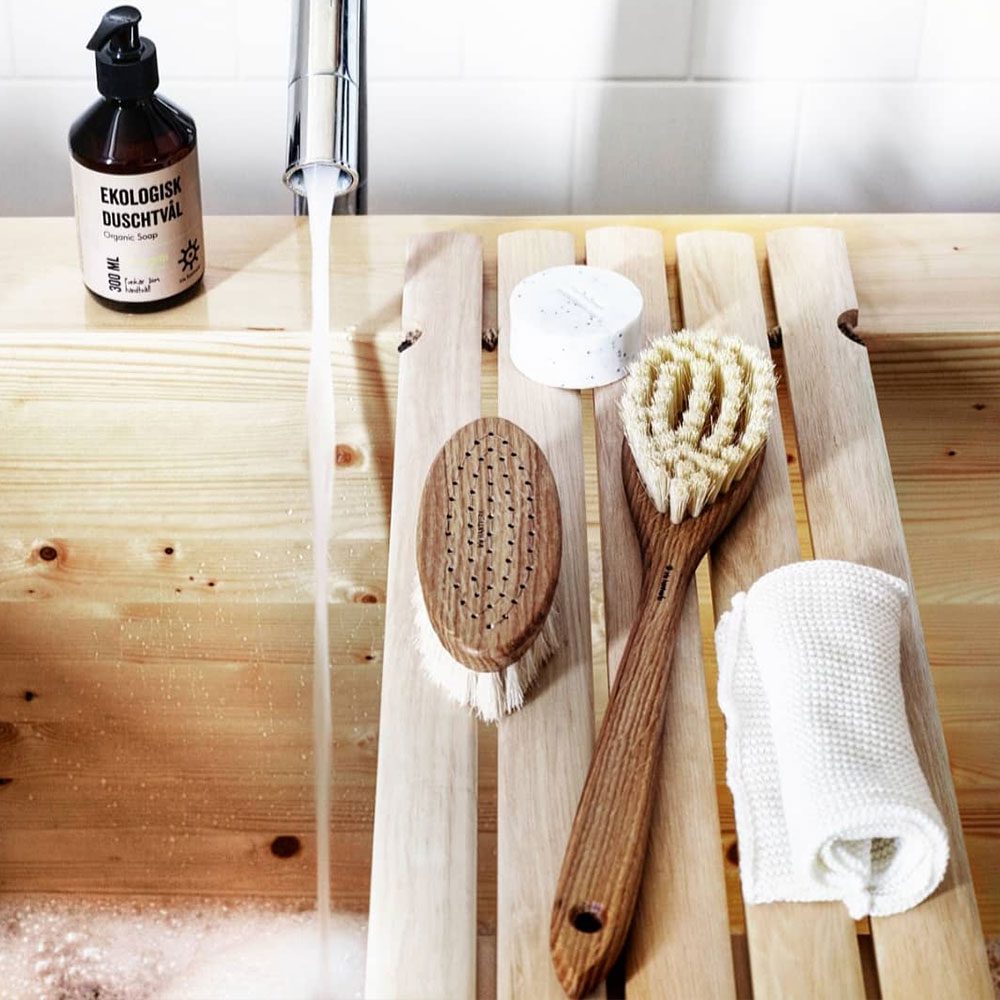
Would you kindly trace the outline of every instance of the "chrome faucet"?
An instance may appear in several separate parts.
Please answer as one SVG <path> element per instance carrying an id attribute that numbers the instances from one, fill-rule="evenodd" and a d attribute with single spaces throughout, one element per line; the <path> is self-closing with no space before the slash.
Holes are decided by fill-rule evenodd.
<path id="1" fill-rule="evenodd" d="M 334 204 L 334 214 L 364 214 L 367 210 L 367 146 L 365 61 L 365 0 L 292 0 L 292 36 L 287 127 L 288 151 L 284 182 L 295 195 L 295 215 L 307 214 L 302 182 L 304 166 L 326 163 L 341 170 L 341 190 Z"/>

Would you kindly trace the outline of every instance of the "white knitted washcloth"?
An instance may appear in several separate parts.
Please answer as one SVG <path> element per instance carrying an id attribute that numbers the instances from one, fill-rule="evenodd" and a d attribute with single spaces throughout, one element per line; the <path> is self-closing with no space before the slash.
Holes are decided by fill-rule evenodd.
<path id="1" fill-rule="evenodd" d="M 842 900 L 853 917 L 890 915 L 914 906 L 935 890 L 948 864 L 948 836 L 917 759 L 907 721 L 900 675 L 900 620 L 909 596 L 904 581 L 872 568 L 840 561 L 811 561 L 788 565 L 763 576 L 744 594 L 738 594 L 718 624 L 719 702 L 727 721 L 727 780 L 734 796 L 743 893 L 746 902 Z"/>

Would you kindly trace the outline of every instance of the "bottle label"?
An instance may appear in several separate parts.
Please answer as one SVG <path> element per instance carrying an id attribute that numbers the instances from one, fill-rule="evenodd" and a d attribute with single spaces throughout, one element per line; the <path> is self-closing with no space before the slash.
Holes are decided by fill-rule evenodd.
<path id="1" fill-rule="evenodd" d="M 135 175 L 112 174 L 91 170 L 72 160 L 73 184 L 83 278 L 87 287 L 102 297 L 137 303 L 163 300 L 182 291 L 200 278 L 204 269 L 204 246 L 197 151 L 193 149 L 185 158 L 164 169 Z"/>

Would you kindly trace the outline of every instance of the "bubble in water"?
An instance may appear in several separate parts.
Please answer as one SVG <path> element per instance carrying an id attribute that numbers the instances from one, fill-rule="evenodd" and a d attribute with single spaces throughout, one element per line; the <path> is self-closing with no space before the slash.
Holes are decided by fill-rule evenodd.
<path id="1" fill-rule="evenodd" d="M 324 981 L 320 977 L 317 918 L 315 912 L 297 912 L 278 903 L 245 901 L 233 906 L 211 900 L 166 907 L 147 903 L 43 900 L 12 897 L 0 904 L 0 998 L 54 1000 L 176 1000 L 251 1000 L 288 996 L 336 1000 L 363 996 L 365 926 L 360 917 L 335 915 L 328 947 L 330 974 Z"/>

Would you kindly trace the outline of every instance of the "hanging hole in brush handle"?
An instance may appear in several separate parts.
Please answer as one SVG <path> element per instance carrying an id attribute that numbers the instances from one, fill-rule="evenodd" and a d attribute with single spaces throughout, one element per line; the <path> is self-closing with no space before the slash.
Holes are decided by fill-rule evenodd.
<path id="1" fill-rule="evenodd" d="M 697 516 L 672 524 L 669 516 L 659 512 L 648 495 L 627 442 L 622 453 L 623 483 L 643 556 L 642 594 L 598 739 L 563 860 L 550 927 L 550 949 L 557 976 L 569 997 L 583 997 L 607 976 L 622 949 L 629 932 L 643 872 L 655 788 L 664 737 L 669 670 L 689 585 L 700 559 L 741 510 L 752 489 L 764 455 L 763 447 L 748 463 L 742 477 Z M 596 914 L 600 920 L 581 918 L 582 913 Z"/>
<path id="2" fill-rule="evenodd" d="M 588 903 L 581 907 L 575 907 L 570 918 L 573 927 L 578 931 L 585 934 L 592 934 L 600 932 L 604 926 L 604 907 L 596 903 Z"/>

